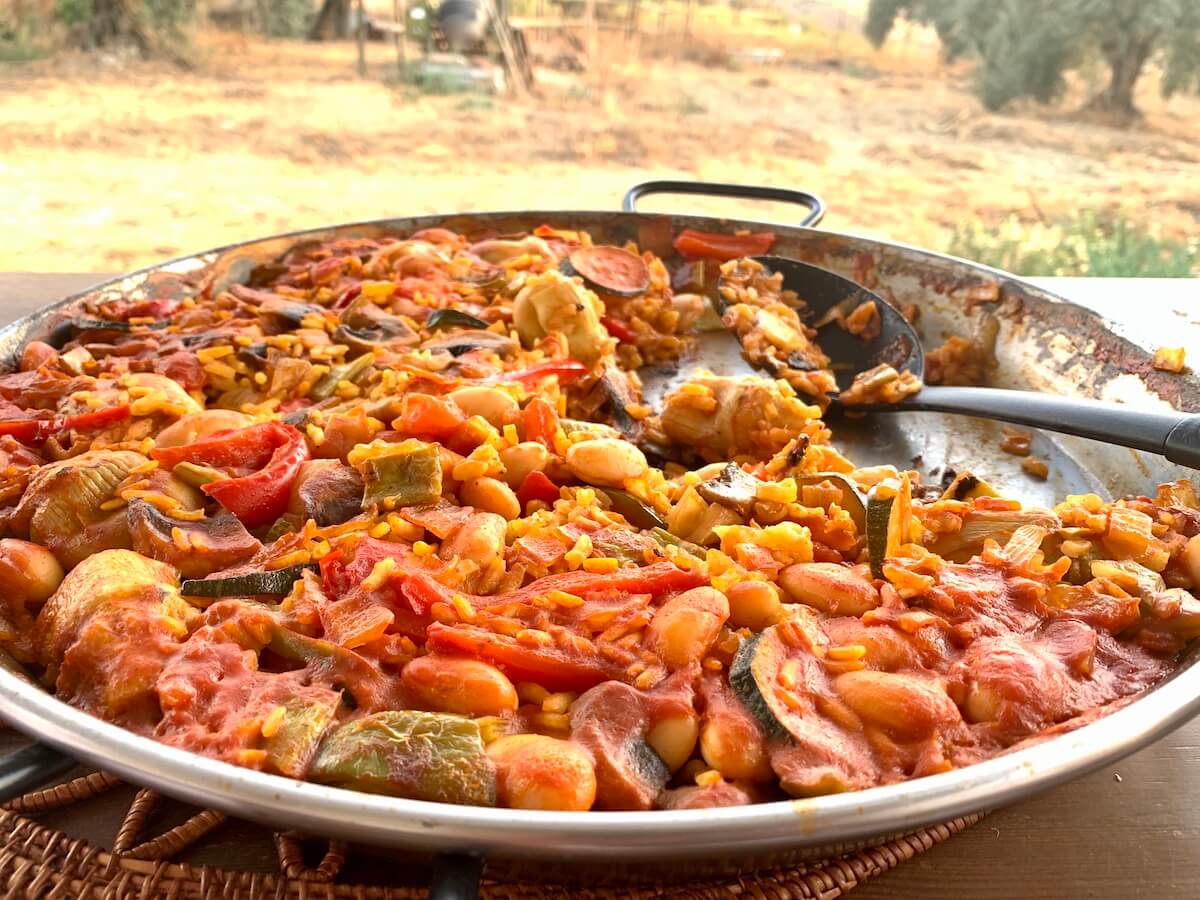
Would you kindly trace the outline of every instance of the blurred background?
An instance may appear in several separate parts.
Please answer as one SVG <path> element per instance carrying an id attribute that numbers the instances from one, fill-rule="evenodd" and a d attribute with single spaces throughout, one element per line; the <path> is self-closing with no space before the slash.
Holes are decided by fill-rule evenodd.
<path id="1" fill-rule="evenodd" d="M 670 177 L 768 184 L 814 190 L 831 206 L 824 226 L 941 249 L 1027 274 L 1200 275 L 1200 2 L 1189 0 L 508 0 L 319 0 L 0 0 L 0 270 L 113 272 L 256 235 L 337 222 L 444 211 L 533 208 L 616 209 L 625 189 L 640 179 Z M 783 222 L 796 218 L 793 209 L 657 198 L 650 208 L 732 214 Z"/>

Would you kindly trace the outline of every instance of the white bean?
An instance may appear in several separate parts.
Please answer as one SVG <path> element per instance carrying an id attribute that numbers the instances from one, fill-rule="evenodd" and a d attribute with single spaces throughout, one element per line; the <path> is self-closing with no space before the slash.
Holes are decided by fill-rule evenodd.
<path id="1" fill-rule="evenodd" d="M 479 386 L 468 386 L 453 391 L 447 396 L 468 416 L 479 415 L 495 427 L 500 428 L 514 421 L 519 409 L 517 401 L 509 394 L 499 388 Z"/>
<path id="2" fill-rule="evenodd" d="M 613 438 L 599 438 L 581 441 L 572 445 L 567 451 L 566 462 L 576 476 L 590 484 L 614 486 L 622 486 L 625 481 L 645 474 L 649 467 L 645 456 L 640 449 L 625 441 Z"/>
<path id="3" fill-rule="evenodd" d="M 501 462 L 505 466 L 504 480 L 510 487 L 518 488 L 532 471 L 543 471 L 550 461 L 549 450 L 539 442 L 526 441 L 504 449 L 499 454 Z"/>
<path id="4" fill-rule="evenodd" d="M 508 520 L 517 519 L 521 514 L 521 505 L 513 490 L 503 482 L 491 477 L 481 477 L 464 482 L 459 489 L 459 497 L 463 503 L 480 510 L 497 514 Z"/>

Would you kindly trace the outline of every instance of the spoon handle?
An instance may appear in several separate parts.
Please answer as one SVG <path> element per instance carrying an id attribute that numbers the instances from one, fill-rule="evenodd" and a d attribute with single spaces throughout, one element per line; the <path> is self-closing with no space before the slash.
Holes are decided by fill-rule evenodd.
<path id="1" fill-rule="evenodd" d="M 1085 399 L 1069 398 L 1026 391 L 989 388 L 926 386 L 919 394 L 896 406 L 870 408 L 873 412 L 913 410 L 968 414 L 1102 441 L 1162 455 L 1174 463 L 1200 469 L 1200 415 L 1171 412 L 1146 412 L 1117 404 Z"/>

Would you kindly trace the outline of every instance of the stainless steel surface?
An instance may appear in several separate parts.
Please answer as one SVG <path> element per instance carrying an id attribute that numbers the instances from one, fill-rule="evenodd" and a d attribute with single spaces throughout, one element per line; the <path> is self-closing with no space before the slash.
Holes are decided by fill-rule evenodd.
<path id="1" fill-rule="evenodd" d="M 0 716 L 16 727 L 95 765 L 166 793 L 255 820 L 380 844 L 435 850 L 470 850 L 497 856 L 588 860 L 747 859 L 810 857 L 877 840 L 956 815 L 1002 805 L 1116 760 L 1166 733 L 1200 712 L 1200 668 L 1194 651 L 1179 672 L 1135 702 L 1090 725 L 991 761 L 949 773 L 857 793 L 731 809 L 665 812 L 563 814 L 450 806 L 365 795 L 248 771 L 159 745 L 70 708 L 7 672 L 0 671 Z M 927 342 L 970 329 L 970 299 L 999 285 L 991 308 L 1002 320 L 996 384 L 1134 401 L 1145 408 L 1197 409 L 1200 387 L 1194 376 L 1166 376 L 1149 369 L 1147 351 L 1115 333 L 1095 314 L 1000 272 L 908 247 L 805 229 L 774 227 L 779 239 L 774 250 L 841 271 L 900 303 L 919 303 Z M 1081 488 L 1113 494 L 1146 492 L 1157 482 L 1184 475 L 1159 459 L 1089 441 L 1037 437 L 1034 451 L 1050 461 L 1054 477 L 1046 485 L 1023 478 L 1014 459 L 999 452 L 995 425 L 913 413 L 866 425 L 842 442 L 863 465 L 884 460 L 904 464 L 917 455 L 926 471 L 961 463 L 1039 503 Z M 192 290 L 198 273 L 224 283 L 245 276 L 254 265 L 272 260 L 295 240 L 400 232 L 438 224 L 476 234 L 517 232 L 539 224 L 591 230 L 601 241 L 636 239 L 645 247 L 669 255 L 669 238 L 683 227 L 717 230 L 761 227 L 749 222 L 630 214 L 545 212 L 429 217 L 350 226 L 273 239 L 194 257 L 117 280 L 98 290 L 114 294 Z M 49 310 L 0 330 L 0 350 L 11 360 L 25 339 L 45 333 L 56 313 Z"/>

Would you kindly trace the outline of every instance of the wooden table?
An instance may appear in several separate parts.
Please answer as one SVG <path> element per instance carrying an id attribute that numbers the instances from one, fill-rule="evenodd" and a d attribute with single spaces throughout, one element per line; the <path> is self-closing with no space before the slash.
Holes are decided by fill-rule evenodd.
<path id="1" fill-rule="evenodd" d="M 1189 898 L 1200 896 L 1200 719 L 1120 763 L 989 816 L 982 823 L 853 892 L 855 900 L 907 897 L 986 900 L 990 898 L 1095 898 L 1121 900 L 1132 897 Z M 1200 361 L 1200 288 L 1197 281 L 1156 279 L 1035 279 L 1048 288 L 1099 310 L 1111 319 L 1126 322 L 1133 337 L 1139 322 L 1128 311 L 1147 303 L 1161 304 L 1179 319 L 1180 330 L 1170 343 L 1188 343 L 1193 366 Z M 53 298 L 64 296 L 100 279 L 97 275 L 0 274 L 0 318 L 10 320 Z M 222 846 L 221 861 L 246 865 L 259 858 L 264 868 L 273 868 L 274 853 L 267 841 L 251 839 L 252 831 L 234 826 Z M 113 810 L 101 807 L 82 822 L 78 814 L 60 823 L 74 834 L 102 843 L 112 839 Z"/>

